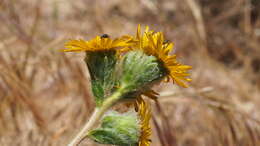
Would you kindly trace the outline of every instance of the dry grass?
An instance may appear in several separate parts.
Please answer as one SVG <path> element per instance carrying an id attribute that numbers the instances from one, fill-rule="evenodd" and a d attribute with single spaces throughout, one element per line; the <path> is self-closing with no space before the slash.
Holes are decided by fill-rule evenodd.
<path id="1" fill-rule="evenodd" d="M 137 24 L 148 25 L 154 29 L 164 31 L 169 39 L 175 42 L 176 53 L 181 57 L 181 61 L 193 66 L 192 77 L 193 81 L 189 89 L 183 89 L 167 84 L 162 84 L 155 89 L 161 93 L 158 105 L 153 103 L 153 122 L 154 131 L 152 139 L 154 146 L 260 146 L 260 43 L 260 2 L 256 0 L 159 0 L 133 0 L 129 1 L 115 0 L 106 1 L 102 0 L 95 1 L 91 0 L 66 1 L 58 0 L 0 0 L 0 126 L 0 146 L 7 146 L 19 145 L 23 146 L 36 145 L 65 145 L 88 118 L 94 107 L 89 88 L 87 69 L 82 61 L 84 54 L 76 54 L 72 53 L 64 54 L 58 51 L 69 38 L 88 38 L 105 33 L 116 36 L 127 33 L 134 34 Z M 93 142 L 86 140 L 83 145 L 95 145 Z"/>

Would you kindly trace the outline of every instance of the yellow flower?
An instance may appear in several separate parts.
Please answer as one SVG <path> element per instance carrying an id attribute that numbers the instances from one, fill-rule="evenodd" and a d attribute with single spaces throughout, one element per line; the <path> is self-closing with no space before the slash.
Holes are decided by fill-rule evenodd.
<path id="1" fill-rule="evenodd" d="M 140 118 L 141 131 L 139 139 L 138 146 L 149 146 L 151 142 L 150 138 L 151 134 L 151 127 L 149 122 L 151 118 L 151 111 L 149 106 L 142 98 L 138 98 L 138 100 L 136 100 L 138 107 L 138 114 Z"/>
<path id="2" fill-rule="evenodd" d="M 123 37 L 128 39 L 128 43 L 136 43 L 126 49 L 124 49 L 125 51 L 132 50 L 141 50 L 145 53 L 149 55 L 155 56 L 162 64 L 165 69 L 167 74 L 166 79 L 167 83 L 171 78 L 173 80 L 172 81 L 183 87 L 187 87 L 188 86 L 184 83 L 192 80 L 187 77 L 191 74 L 187 73 L 187 71 L 193 67 L 187 65 L 183 65 L 176 60 L 176 55 L 172 55 L 168 54 L 173 50 L 173 43 L 168 42 L 170 41 L 165 40 L 164 36 L 162 32 L 158 32 L 150 31 L 148 25 L 145 30 L 144 34 L 141 34 L 140 24 L 137 29 L 137 32 L 135 37 L 127 36 Z"/>
<path id="3" fill-rule="evenodd" d="M 95 37 L 94 39 L 87 41 L 81 39 L 77 40 L 72 40 L 68 41 L 65 45 L 66 48 L 69 48 L 62 51 L 67 52 L 76 52 L 87 51 L 91 52 L 102 51 L 115 50 L 120 47 L 125 47 L 130 45 L 130 43 L 126 43 L 128 42 L 124 39 L 119 38 L 112 40 L 114 39 L 109 38 L 109 36 L 105 34 L 104 35 Z"/>

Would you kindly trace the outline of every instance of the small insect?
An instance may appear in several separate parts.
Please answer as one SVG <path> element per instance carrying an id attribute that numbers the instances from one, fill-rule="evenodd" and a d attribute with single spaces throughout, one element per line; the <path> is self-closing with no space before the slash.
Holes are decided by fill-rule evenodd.
<path id="1" fill-rule="evenodd" d="M 164 40 L 163 44 L 166 44 L 171 42 L 168 40 Z"/>
<path id="2" fill-rule="evenodd" d="M 109 35 L 107 34 L 103 34 L 102 36 L 101 34 L 101 38 L 109 38 Z"/>

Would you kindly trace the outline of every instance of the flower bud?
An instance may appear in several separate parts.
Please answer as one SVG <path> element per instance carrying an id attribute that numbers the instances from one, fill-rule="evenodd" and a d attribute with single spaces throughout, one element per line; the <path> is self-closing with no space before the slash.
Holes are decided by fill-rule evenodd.
<path id="1" fill-rule="evenodd" d="M 130 111 L 130 112 L 122 114 L 116 112 L 112 112 L 106 115 L 102 120 L 102 122 L 101 127 L 91 131 L 88 135 L 88 137 L 89 137 L 95 141 L 102 144 L 111 144 L 121 146 L 137 146 L 140 135 L 140 131 L 141 129 L 139 123 L 140 123 L 138 119 L 137 115 L 134 111 Z"/>

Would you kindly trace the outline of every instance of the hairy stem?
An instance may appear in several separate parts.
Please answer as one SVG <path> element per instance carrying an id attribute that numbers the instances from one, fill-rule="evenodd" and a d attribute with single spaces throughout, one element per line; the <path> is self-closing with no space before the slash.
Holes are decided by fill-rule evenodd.
<path id="1" fill-rule="evenodd" d="M 118 101 L 124 92 L 124 89 L 122 88 L 120 89 L 112 95 L 106 99 L 103 103 L 101 107 L 96 108 L 92 114 L 89 120 L 84 126 L 78 134 L 72 140 L 68 145 L 69 146 L 77 146 L 86 136 L 90 130 L 92 130 L 95 125 L 102 117 L 104 113 Z"/>

